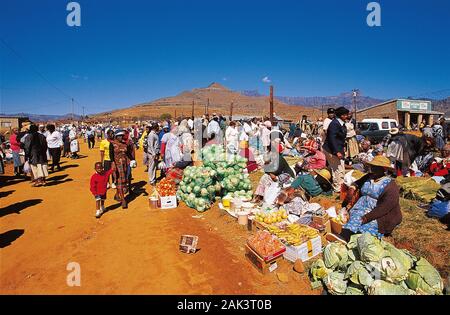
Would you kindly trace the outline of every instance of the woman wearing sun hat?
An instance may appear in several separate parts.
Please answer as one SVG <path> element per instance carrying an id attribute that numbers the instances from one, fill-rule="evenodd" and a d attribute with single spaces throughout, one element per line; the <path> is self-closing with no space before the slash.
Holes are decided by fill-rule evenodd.
<path id="1" fill-rule="evenodd" d="M 367 163 L 369 169 L 370 179 L 363 184 L 361 190 L 361 196 L 354 206 L 350 209 L 350 218 L 347 224 L 344 225 L 341 237 L 348 241 L 352 234 L 368 232 L 380 238 L 385 235 L 391 234 L 395 227 L 401 223 L 402 219 L 402 215 L 399 202 L 399 188 L 394 180 L 387 174 L 388 170 L 392 170 L 391 163 L 388 158 L 381 156 L 376 156 L 373 160 Z"/>

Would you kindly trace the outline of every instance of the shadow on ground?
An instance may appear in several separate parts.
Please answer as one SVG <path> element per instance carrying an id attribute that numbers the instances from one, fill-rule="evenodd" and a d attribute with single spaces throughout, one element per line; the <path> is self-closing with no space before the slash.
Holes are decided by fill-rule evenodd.
<path id="1" fill-rule="evenodd" d="M 6 197 L 10 195 L 15 192 L 15 190 L 11 190 L 11 191 L 0 192 L 0 198 Z"/>
<path id="2" fill-rule="evenodd" d="M 44 200 L 40 199 L 33 199 L 21 202 L 20 202 L 6 206 L 7 207 L 0 208 L 0 217 L 15 213 L 18 214 L 23 210 L 41 203 Z"/>
<path id="3" fill-rule="evenodd" d="M 23 177 L 9 176 L 0 176 L 0 188 L 6 187 L 12 185 L 20 183 L 27 181 L 27 178 Z"/>
<path id="4" fill-rule="evenodd" d="M 19 230 L 20 229 L 17 229 L 13 230 L 0 234 L 0 248 L 4 248 L 11 245 L 12 243 L 24 234 L 24 230 L 23 229 Z"/>

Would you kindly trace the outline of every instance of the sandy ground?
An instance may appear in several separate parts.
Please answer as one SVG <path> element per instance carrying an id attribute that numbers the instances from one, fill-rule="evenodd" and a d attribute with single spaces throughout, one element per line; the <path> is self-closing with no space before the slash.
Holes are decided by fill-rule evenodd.
<path id="1" fill-rule="evenodd" d="M 48 187 L 32 188 L 28 181 L 6 181 L 4 176 L 0 187 L 0 231 L 1 235 L 0 264 L 0 294 L 321 294 L 320 290 L 312 291 L 306 274 L 300 275 L 294 272 L 290 263 L 283 261 L 277 271 L 267 275 L 260 274 L 246 259 L 244 253 L 245 240 L 252 233 L 240 227 L 230 216 L 221 214 L 216 206 L 199 218 L 193 218 L 197 212 L 182 205 L 173 210 L 150 210 L 145 190 L 147 177 L 141 164 L 134 172 L 134 181 L 138 196 L 130 202 L 128 210 L 122 210 L 113 200 L 113 191 L 109 191 L 107 205 L 111 210 L 98 220 L 94 217 L 95 203 L 89 191 L 89 179 L 93 172 L 93 164 L 99 159 L 98 142 L 94 150 L 88 150 L 86 145 L 82 143 L 82 160 L 64 160 L 63 171 L 50 175 Z M 189 255 L 178 252 L 178 244 L 181 234 L 199 235 L 199 252 Z M 68 287 L 66 279 L 70 272 L 66 266 L 72 262 L 79 263 L 81 270 L 81 287 Z M 277 272 L 286 273 L 290 280 L 282 284 L 277 277 Z M 142 151 L 138 151 L 138 163 L 142 161 Z"/>

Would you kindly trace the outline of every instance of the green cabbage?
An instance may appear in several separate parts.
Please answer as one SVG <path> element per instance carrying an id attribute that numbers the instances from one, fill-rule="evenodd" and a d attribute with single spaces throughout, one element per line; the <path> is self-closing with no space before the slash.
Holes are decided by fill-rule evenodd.
<path id="1" fill-rule="evenodd" d="M 442 295 L 444 287 L 443 282 L 437 270 L 424 258 L 420 258 L 417 262 L 413 270 L 411 270 L 407 279 L 406 278 L 406 283 L 410 289 L 414 290 L 419 294 Z"/>
<path id="2" fill-rule="evenodd" d="M 346 289 L 345 295 L 364 295 L 364 288 L 359 287 L 361 286 L 356 286 L 351 284 L 347 286 L 347 291 Z"/>
<path id="3" fill-rule="evenodd" d="M 385 245 L 385 252 L 384 256 L 381 260 L 381 274 L 382 278 L 389 282 L 395 283 L 399 283 L 407 278 L 409 269 L 411 269 L 413 265 L 413 262 L 410 256 L 403 251 L 398 249 L 390 244 Z"/>
<path id="4" fill-rule="evenodd" d="M 310 276 L 313 281 L 316 281 L 321 280 L 327 276 L 328 274 L 332 272 L 332 270 L 327 268 L 324 263 L 325 262 L 321 259 L 317 259 L 319 260 L 314 261 L 311 266 L 310 269 Z"/>
<path id="5" fill-rule="evenodd" d="M 376 262 L 380 261 L 384 254 L 384 249 L 382 245 L 381 241 L 374 236 L 369 233 L 363 233 L 357 240 L 357 245 L 361 260 L 365 262 Z"/>
<path id="6" fill-rule="evenodd" d="M 381 280 L 375 280 L 372 285 L 368 290 L 368 294 L 371 295 L 413 295 L 416 293 L 415 292 L 409 289 L 404 288 L 403 286 L 394 284 Z"/>
<path id="7" fill-rule="evenodd" d="M 324 283 L 327 288 L 329 293 L 335 295 L 342 295 L 346 293 L 347 287 L 347 282 L 345 279 L 345 274 L 338 272 L 334 272 L 330 273 L 323 279 Z"/>
<path id="8" fill-rule="evenodd" d="M 353 283 L 357 285 L 361 285 L 367 287 L 371 286 L 374 280 L 364 265 L 361 261 L 356 261 L 349 265 L 349 266 L 345 275 L 345 278 L 350 280 Z"/>
<path id="9" fill-rule="evenodd" d="M 333 242 L 335 243 L 331 243 L 326 246 L 323 253 L 324 257 L 325 266 L 334 270 L 341 268 L 341 269 L 346 266 L 348 258 L 347 250 L 345 246 L 339 242 Z"/>

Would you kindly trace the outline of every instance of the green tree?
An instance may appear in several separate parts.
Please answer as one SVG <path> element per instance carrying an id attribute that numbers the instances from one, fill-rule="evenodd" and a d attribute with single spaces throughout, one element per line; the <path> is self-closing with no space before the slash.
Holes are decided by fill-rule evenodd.
<path id="1" fill-rule="evenodd" d="M 161 120 L 165 120 L 173 118 L 172 117 L 172 115 L 168 113 L 163 113 L 160 117 Z"/>

